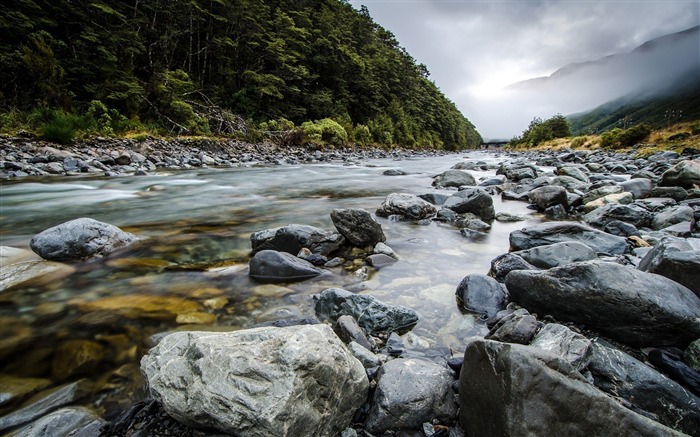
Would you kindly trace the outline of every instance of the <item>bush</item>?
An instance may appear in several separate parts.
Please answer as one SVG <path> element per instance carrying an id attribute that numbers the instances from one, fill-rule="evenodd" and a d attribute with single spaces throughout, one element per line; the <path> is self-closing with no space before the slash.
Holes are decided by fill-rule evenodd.
<path id="1" fill-rule="evenodd" d="M 614 147 L 618 142 L 619 136 L 622 132 L 622 129 L 618 128 L 615 128 L 610 131 L 601 134 L 599 142 L 602 147 L 607 148 Z"/>
<path id="2" fill-rule="evenodd" d="M 370 131 L 368 127 L 359 123 L 354 129 L 353 136 L 356 143 L 363 146 L 369 144 L 372 140 L 372 136 Z"/>
<path id="3" fill-rule="evenodd" d="M 304 138 L 307 143 L 318 146 L 320 145 L 327 144 L 338 146 L 344 145 L 347 141 L 348 137 L 347 133 L 341 125 L 330 119 L 326 118 L 315 122 L 305 122 L 300 126 L 304 134 Z"/>
<path id="4" fill-rule="evenodd" d="M 574 148 L 583 146 L 586 142 L 586 137 L 576 137 L 572 139 L 571 143 L 571 147 L 573 147 Z"/>
<path id="5" fill-rule="evenodd" d="M 608 132 L 603 133 L 600 138 L 600 143 L 602 147 L 611 148 L 624 148 L 631 147 L 645 140 L 651 133 L 651 128 L 643 123 L 624 130 L 616 128 Z"/>
<path id="6" fill-rule="evenodd" d="M 53 116 L 40 127 L 40 132 L 43 139 L 61 144 L 69 144 L 73 142 L 76 136 L 75 121 L 75 117 L 62 111 L 53 111 Z"/>
<path id="7" fill-rule="evenodd" d="M 691 132 L 692 135 L 696 135 L 700 134 L 700 123 L 696 123 L 690 126 Z"/>

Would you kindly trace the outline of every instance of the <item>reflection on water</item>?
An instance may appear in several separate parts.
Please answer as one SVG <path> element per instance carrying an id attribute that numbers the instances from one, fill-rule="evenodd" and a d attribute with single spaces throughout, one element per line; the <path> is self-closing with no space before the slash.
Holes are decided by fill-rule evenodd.
<path id="1" fill-rule="evenodd" d="M 366 276 L 338 267 L 315 279 L 295 284 L 258 284 L 247 276 L 251 232 L 297 222 L 332 230 L 330 212 L 335 208 L 363 208 L 373 212 L 390 192 L 422 193 L 451 191 L 431 188 L 432 177 L 466 158 L 494 163 L 502 160 L 494 155 L 474 154 L 401 161 L 378 160 L 359 165 L 326 164 L 297 166 L 218 169 L 164 173 L 147 177 L 53 179 L 40 182 L 3 182 L 0 197 L 1 245 L 27 249 L 30 237 L 42 230 L 74 218 L 89 217 L 116 225 L 142 238 L 138 243 L 101 260 L 79 264 L 51 280 L 25 284 L 0 293 L 0 356 L 4 376 L 48 380 L 51 385 L 88 377 L 96 384 L 89 401 L 105 415 L 114 414 L 144 395 L 137 361 L 160 333 L 176 329 L 241 329 L 266 321 L 313 316 L 313 295 L 329 287 L 341 287 L 355 292 L 369 293 L 386 302 L 410 307 L 420 312 L 421 320 L 405 340 L 410 353 L 443 356 L 462 351 L 464 337 L 486 332 L 482 321 L 457 309 L 455 287 L 467 273 L 487 273 L 491 259 L 508 250 L 508 233 L 538 220 L 523 203 L 494 200 L 496 211 L 525 214 L 529 220 L 516 223 L 494 222 L 486 238 L 475 243 L 460 236 L 459 229 L 446 223 L 416 224 L 379 218 L 390 245 L 399 256 L 401 261 L 377 271 L 369 268 Z M 11 402 L 0 402 L 0 415 L 18 407 Z M 407 176 L 382 176 L 386 169 L 402 169 Z M 494 175 L 495 170 L 470 172 L 477 178 Z"/>

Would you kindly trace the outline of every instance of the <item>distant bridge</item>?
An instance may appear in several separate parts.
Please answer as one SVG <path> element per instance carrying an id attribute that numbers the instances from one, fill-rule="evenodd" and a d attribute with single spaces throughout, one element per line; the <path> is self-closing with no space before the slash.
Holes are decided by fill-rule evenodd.
<path id="1" fill-rule="evenodd" d="M 509 141 L 503 140 L 490 140 L 490 141 L 482 143 L 481 148 L 486 149 L 498 149 L 502 148 L 506 145 L 507 145 Z"/>

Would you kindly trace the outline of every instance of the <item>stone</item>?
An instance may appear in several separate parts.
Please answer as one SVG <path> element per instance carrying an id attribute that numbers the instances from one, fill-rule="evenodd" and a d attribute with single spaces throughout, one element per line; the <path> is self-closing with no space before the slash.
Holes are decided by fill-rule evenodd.
<path id="1" fill-rule="evenodd" d="M 364 346 L 352 341 L 348 344 L 348 348 L 352 355 L 361 362 L 365 369 L 369 369 L 374 368 L 381 366 L 382 362 L 379 356 L 375 354 L 370 350 Z"/>
<path id="2" fill-rule="evenodd" d="M 34 236 L 30 242 L 31 249 L 40 256 L 45 259 L 53 261 L 74 261 L 104 256 L 120 248 L 131 244 L 136 241 L 136 236 L 122 231 L 118 227 L 89 218 L 80 218 L 69 221 L 48 229 Z"/>
<path id="3" fill-rule="evenodd" d="M 335 321 L 343 315 L 349 315 L 354 317 L 366 334 L 387 333 L 404 330 L 410 328 L 418 322 L 420 316 L 414 310 L 400 306 L 389 305 L 369 295 L 357 294 L 338 288 L 331 288 L 323 291 L 316 297 L 315 311 L 319 318 Z"/>
<path id="4" fill-rule="evenodd" d="M 526 261 L 521 257 L 513 253 L 506 253 L 494 258 L 491 262 L 491 267 L 488 273 L 489 276 L 494 278 L 499 282 L 503 283 L 508 273 L 515 270 L 538 270 L 537 268 Z"/>
<path id="5" fill-rule="evenodd" d="M 77 339 L 64 342 L 55 351 L 52 363 L 52 376 L 59 381 L 63 381 L 75 376 L 90 374 L 106 358 L 106 352 L 104 347 L 95 341 Z"/>
<path id="6" fill-rule="evenodd" d="M 568 206 L 568 198 L 566 189 L 560 186 L 551 185 L 537 188 L 529 192 L 528 196 L 530 203 L 535 204 L 539 210 L 544 210 L 551 206 L 557 205 Z"/>
<path id="7" fill-rule="evenodd" d="M 642 207 L 635 205 L 627 205 L 611 203 L 596 209 L 583 216 L 583 221 L 592 226 L 600 228 L 604 228 L 611 221 L 617 220 L 634 225 L 636 227 L 647 227 L 652 219 L 652 214 Z"/>
<path id="8" fill-rule="evenodd" d="M 523 344 L 529 344 L 532 340 L 537 330 L 541 327 L 541 323 L 525 309 L 519 309 L 502 317 L 489 331 L 485 338 L 503 342 Z"/>
<path id="9" fill-rule="evenodd" d="M 407 174 L 403 171 L 399 169 L 386 169 L 382 174 L 382 175 L 389 176 L 402 176 Z"/>
<path id="10" fill-rule="evenodd" d="M 467 228 L 464 228 L 460 230 L 460 234 L 464 237 L 472 241 L 477 241 L 486 239 L 488 236 L 488 234 L 483 232 L 478 231 Z"/>
<path id="11" fill-rule="evenodd" d="M 700 372 L 700 337 L 689 345 L 684 352 L 683 357 L 684 361 L 692 368 L 697 372 Z"/>
<path id="12" fill-rule="evenodd" d="M 539 349 L 550 352 L 559 357 L 570 364 L 575 370 L 580 371 L 587 367 L 591 358 L 591 341 L 582 335 L 573 331 L 564 325 L 553 323 L 548 323 L 535 335 L 530 345 Z"/>
<path id="13" fill-rule="evenodd" d="M 604 232 L 614 235 L 622 237 L 637 237 L 641 238 L 641 234 L 639 230 L 633 225 L 619 220 L 612 220 L 607 223 L 604 227 Z"/>
<path id="14" fill-rule="evenodd" d="M 420 220 L 429 218 L 436 214 L 437 210 L 432 204 L 414 195 L 405 193 L 391 193 L 386 197 L 381 206 L 377 209 L 376 214 L 381 217 L 387 217 L 391 215 L 399 215 L 408 219 L 415 220 Z"/>
<path id="15" fill-rule="evenodd" d="M 381 225 L 374 220 L 370 213 L 362 209 L 336 209 L 331 212 L 331 218 L 334 225 L 340 234 L 352 245 L 362 247 L 369 245 L 374 245 L 380 242 L 385 242 L 386 238 L 383 232 Z"/>
<path id="16" fill-rule="evenodd" d="M 464 171 L 452 169 L 453 170 L 448 170 L 434 177 L 433 180 L 432 185 L 437 188 L 446 188 L 451 187 L 458 188 L 462 186 L 472 186 L 476 185 L 476 180 L 472 175 Z"/>
<path id="17" fill-rule="evenodd" d="M 666 375 L 694 394 L 696 397 L 695 407 L 700 406 L 700 398 L 696 398 L 700 395 L 700 374 L 682 361 L 682 351 L 677 349 L 673 350 L 654 349 L 649 352 L 648 356 L 649 362 Z M 696 419 L 696 425 L 700 425 L 700 421 Z M 700 413 L 697 417 L 700 419 Z M 700 411 L 700 409 L 695 410 Z"/>
<path id="18" fill-rule="evenodd" d="M 700 186 L 700 160 L 696 160 L 682 161 L 664 172 L 659 183 L 660 186 L 679 186 L 685 188 L 695 188 Z"/>
<path id="19" fill-rule="evenodd" d="M 637 409 L 653 414 L 658 422 L 678 430 L 696 436 L 700 425 L 700 399 L 675 382 L 661 374 L 653 368 L 622 351 L 611 346 L 599 339 L 592 341 L 591 350 L 591 359 L 588 368 L 591 373 L 595 386 L 607 393 L 624 399 Z"/>
<path id="20" fill-rule="evenodd" d="M 614 194 L 618 194 L 623 192 L 623 187 L 619 185 L 607 185 L 601 187 L 589 190 L 588 192 L 584 194 L 582 201 L 585 204 L 596 200 L 600 198 Z"/>
<path id="21" fill-rule="evenodd" d="M 354 413 L 366 400 L 369 383 L 362 365 L 347 349 L 326 324 L 293 326 L 282 328 L 267 327 L 222 333 L 200 332 L 177 332 L 167 336 L 141 359 L 141 368 L 152 394 L 163 406 L 169 415 L 189 426 L 209 428 L 242 437 L 311 435 L 334 436 L 350 425 Z"/>
<path id="22" fill-rule="evenodd" d="M 471 213 L 474 214 L 482 220 L 492 220 L 495 216 L 495 210 L 493 204 L 493 200 L 489 194 L 482 188 L 478 187 L 474 187 L 461 190 L 448 198 L 445 202 L 443 206 L 459 214 Z"/>
<path id="23" fill-rule="evenodd" d="M 250 277 L 261 282 L 267 282 L 271 283 L 282 282 L 295 282 L 310 279 L 320 275 L 324 272 L 309 262 L 288 253 L 271 250 L 263 250 L 256 253 L 251 260 L 249 273 Z"/>
<path id="24" fill-rule="evenodd" d="M 684 239 L 669 237 L 665 237 L 656 244 L 644 257 L 638 265 L 638 269 L 642 271 L 661 275 L 673 280 L 678 283 L 683 285 L 692 290 L 696 295 L 700 296 L 700 250 L 696 250 Z"/>
<path id="25" fill-rule="evenodd" d="M 625 192 L 631 192 L 635 199 L 642 199 L 646 198 L 650 196 L 653 185 L 652 181 L 648 179 L 644 178 L 634 178 L 619 184 Z"/>
<path id="26" fill-rule="evenodd" d="M 588 176 L 583 172 L 581 168 L 570 166 L 564 166 L 556 169 L 556 174 L 560 176 L 567 176 L 572 177 L 582 182 L 586 183 L 590 182 Z"/>
<path id="27" fill-rule="evenodd" d="M 610 194 L 589 202 L 583 206 L 584 212 L 588 213 L 596 209 L 604 206 L 610 204 L 620 204 L 627 205 L 633 202 L 634 198 L 632 194 L 628 192 L 621 192 L 623 193 Z"/>
<path id="28" fill-rule="evenodd" d="M 526 217 L 520 214 L 517 214 L 505 212 L 497 212 L 494 218 L 498 221 L 507 223 L 510 222 L 524 221 Z"/>
<path id="29" fill-rule="evenodd" d="M 524 179 L 535 179 L 538 174 L 537 168 L 531 164 L 519 161 L 502 164 L 497 170 L 496 174 L 499 175 L 504 174 L 510 181 L 518 182 Z"/>
<path id="30" fill-rule="evenodd" d="M 486 178 L 482 180 L 478 183 L 478 186 L 484 187 L 491 186 L 497 186 L 505 184 L 507 178 L 503 175 L 496 175 L 496 176 L 488 178 Z"/>
<path id="31" fill-rule="evenodd" d="M 654 187 L 651 192 L 651 197 L 655 197 L 662 198 L 666 197 L 671 198 L 679 202 L 685 200 L 688 196 L 688 192 L 684 188 L 676 186 L 672 186 L 668 187 Z"/>
<path id="32" fill-rule="evenodd" d="M 281 252 L 286 252 L 293 255 L 298 254 L 301 249 L 308 248 L 313 253 L 324 256 L 328 256 L 340 248 L 345 240 L 339 233 L 328 231 L 311 226 L 295 224 L 291 224 L 283 227 L 258 231 L 250 235 L 253 254 L 263 250 L 273 250 Z"/>
<path id="33" fill-rule="evenodd" d="M 444 194 L 434 193 L 425 193 L 427 194 L 422 194 L 418 196 L 420 198 L 434 205 L 439 205 L 437 206 L 444 204 L 444 203 L 449 196 Z"/>
<path id="34" fill-rule="evenodd" d="M 595 260 L 569 264 L 548 270 L 538 271 L 512 271 L 506 278 L 506 284 L 511 301 L 540 315 L 551 315 L 559 320 L 585 324 L 588 329 L 593 329 L 613 339 L 635 347 L 658 346 L 673 346 L 684 347 L 700 335 L 700 299 L 685 287 L 662 276 L 642 272 L 629 266 Z"/>
<path id="35" fill-rule="evenodd" d="M 43 378 L 34 378 L 20 377 L 8 374 L 0 374 L 0 407 L 14 403 L 18 403 L 22 400 L 38 391 L 46 388 L 52 384 L 51 380 Z"/>
<path id="36" fill-rule="evenodd" d="M 342 341 L 347 344 L 354 342 L 371 351 L 373 348 L 366 335 L 355 319 L 355 318 L 349 315 L 343 315 L 337 319 L 335 327 L 335 332 Z"/>
<path id="37" fill-rule="evenodd" d="M 589 184 L 583 182 L 575 178 L 568 176 L 557 176 L 551 180 L 551 185 L 564 187 L 567 191 L 575 193 L 582 193 L 588 190 Z"/>
<path id="38" fill-rule="evenodd" d="M 456 290 L 456 295 L 459 302 L 466 310 L 484 315 L 489 318 L 505 308 L 506 304 L 506 291 L 502 284 L 490 277 L 482 274 L 470 274 L 463 278 Z"/>
<path id="39" fill-rule="evenodd" d="M 172 296 L 138 295 L 127 295 L 109 296 L 92 301 L 82 302 L 77 304 L 80 311 L 87 313 L 104 312 L 115 313 L 127 318 L 134 319 L 145 318 L 159 320 L 174 320 L 180 314 L 195 312 L 199 311 L 200 307 L 196 302 L 183 298 Z"/>
<path id="40" fill-rule="evenodd" d="M 383 254 L 372 254 L 365 259 L 368 265 L 378 269 L 391 265 L 395 264 L 398 260 L 390 256 Z"/>
<path id="41" fill-rule="evenodd" d="M 364 427 L 370 432 L 378 435 L 388 430 L 411 429 L 420 429 L 423 423 L 431 421 L 435 419 L 449 423 L 455 419 L 458 411 L 452 388 L 453 378 L 450 369 L 426 360 L 410 358 L 397 358 L 386 363 L 381 367 L 377 377 L 377 386 Z"/>
<path id="42" fill-rule="evenodd" d="M 20 429 L 13 437 L 43 437 L 47 436 L 58 437 L 88 437 L 100 435 L 102 430 L 108 424 L 105 420 L 98 416 L 94 410 L 83 407 L 77 407 L 73 406 L 59 409 L 43 417 Z"/>
<path id="43" fill-rule="evenodd" d="M 623 254 L 629 251 L 629 247 L 625 238 L 610 235 L 583 224 L 572 222 L 547 222 L 528 227 L 511 233 L 509 238 L 511 251 L 525 250 L 534 247 L 568 241 L 576 241 L 587 245 L 597 253 Z"/>
<path id="44" fill-rule="evenodd" d="M 486 340 L 475 340 L 468 344 L 464 354 L 464 360 L 459 383 L 460 410 L 459 421 L 466 435 L 481 436 L 563 436 L 582 437 L 594 435 L 637 436 L 681 436 L 682 434 L 628 409 L 581 378 L 569 364 L 552 354 L 533 347 Z"/>
<path id="45" fill-rule="evenodd" d="M 75 272 L 75 268 L 71 266 L 57 262 L 40 260 L 42 261 L 27 261 L 8 264 L 2 262 L 2 269 L 0 272 L 0 292 L 14 287 L 21 286 L 40 285 L 53 283 Z"/>
<path id="46" fill-rule="evenodd" d="M 563 265 L 573 262 L 592 260 L 597 258 L 596 254 L 588 245 L 575 241 L 567 241 L 548 245 L 534 247 L 534 248 L 513 252 L 514 254 L 519 256 L 529 263 L 539 268 L 546 269 Z"/>
<path id="47" fill-rule="evenodd" d="M 654 214 L 654 215 L 651 221 L 651 228 L 658 230 L 663 229 L 678 223 L 687 222 L 694 222 L 694 211 L 692 207 L 684 205 L 677 205 L 669 208 L 661 212 Z"/>

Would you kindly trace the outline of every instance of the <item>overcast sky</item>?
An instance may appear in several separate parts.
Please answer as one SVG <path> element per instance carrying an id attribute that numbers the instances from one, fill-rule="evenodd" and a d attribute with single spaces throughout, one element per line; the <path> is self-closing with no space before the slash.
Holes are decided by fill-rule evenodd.
<path id="1" fill-rule="evenodd" d="M 527 122 L 508 123 L 498 112 L 498 106 L 490 103 L 499 96 L 499 89 L 512 83 L 530 78 L 549 75 L 559 68 L 571 63 L 595 60 L 611 54 L 626 52 L 653 38 L 683 30 L 700 24 L 700 0 L 616 0 L 540 0 L 485 1 L 465 0 L 349 0 L 356 9 L 366 4 L 373 19 L 394 34 L 399 42 L 418 62 L 427 65 L 431 78 L 473 123 L 485 138 L 509 138 L 527 128 Z M 553 113 L 532 113 L 527 120 L 536 116 L 547 118 L 561 111 L 542 107 L 541 111 Z"/>

